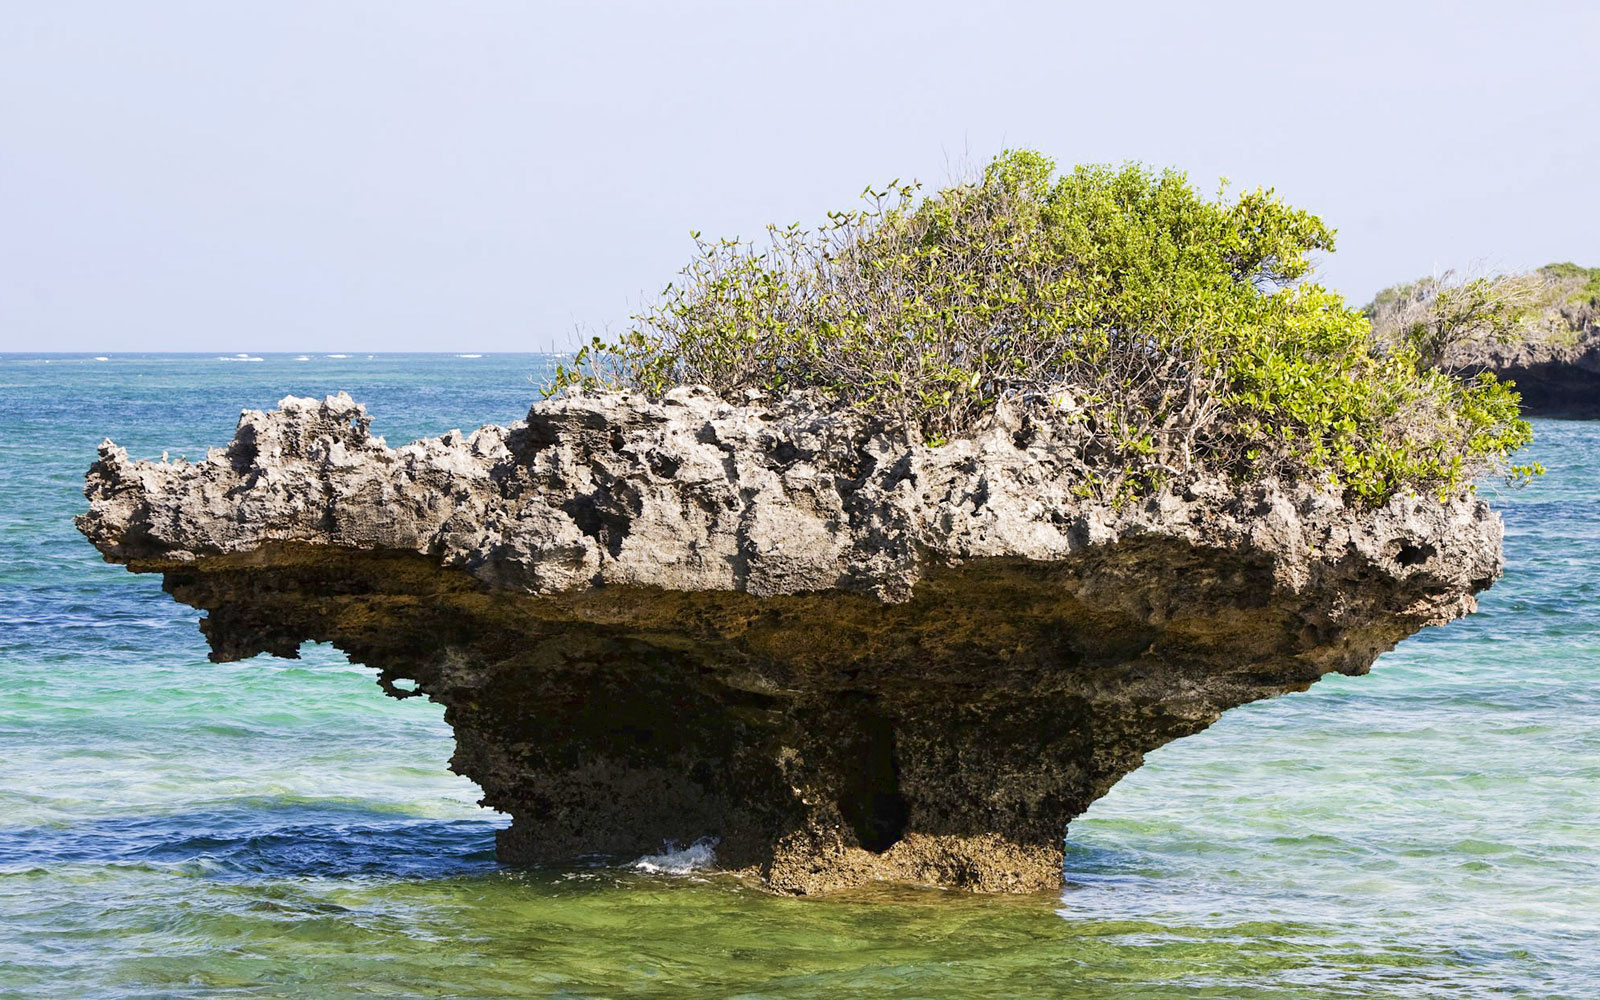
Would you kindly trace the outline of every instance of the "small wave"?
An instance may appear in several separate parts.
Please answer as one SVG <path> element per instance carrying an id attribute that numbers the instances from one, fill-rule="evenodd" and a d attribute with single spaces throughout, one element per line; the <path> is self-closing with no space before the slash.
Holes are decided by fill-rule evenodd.
<path id="1" fill-rule="evenodd" d="M 300 355 L 293 360 L 300 361 L 309 361 L 312 359 L 307 355 Z"/>
<path id="2" fill-rule="evenodd" d="M 458 358 L 469 359 L 475 359 L 482 358 L 483 354 L 471 353 L 463 353 L 454 355 Z"/>
<path id="3" fill-rule="evenodd" d="M 264 360 L 262 357 L 249 355 L 241 353 L 233 356 L 221 356 L 216 359 L 220 361 L 241 362 L 260 362 Z"/>
<path id="4" fill-rule="evenodd" d="M 325 357 L 336 359 L 344 359 L 350 356 L 347 354 L 329 354 Z"/>
<path id="5" fill-rule="evenodd" d="M 644 873 L 682 875 L 710 868 L 715 863 L 714 848 L 718 841 L 716 837 L 701 837 L 686 847 L 680 849 L 675 841 L 664 842 L 662 853 L 640 857 L 629 866 Z"/>
<path id="6" fill-rule="evenodd" d="M 110 361 L 109 357 L 105 356 L 95 356 L 94 359 L 96 361 L 101 362 Z"/>
<path id="7" fill-rule="evenodd" d="M 297 878 L 426 878 L 488 872 L 498 867 L 493 855 L 495 824 L 481 820 L 430 819 L 406 814 L 388 814 L 353 804 L 309 803 L 266 809 L 229 808 L 152 816 L 113 816 L 65 826 L 0 826 L 0 874 L 73 864 L 146 865 L 217 879 Z"/>

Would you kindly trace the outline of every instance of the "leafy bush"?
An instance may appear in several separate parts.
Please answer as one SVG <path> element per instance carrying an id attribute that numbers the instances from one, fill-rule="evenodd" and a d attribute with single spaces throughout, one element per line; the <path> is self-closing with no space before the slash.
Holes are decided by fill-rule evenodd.
<path id="1" fill-rule="evenodd" d="M 1442 367 L 1473 367 L 1477 347 L 1522 342 L 1571 343 L 1591 324 L 1600 299 L 1600 271 L 1568 263 L 1556 263 L 1529 272 L 1463 277 L 1452 271 L 1382 290 L 1365 309 L 1381 347 L 1408 346 L 1416 350 L 1424 364 Z"/>
<path id="2" fill-rule="evenodd" d="M 1423 364 L 1435 368 L 1446 364 L 1446 354 L 1458 348 L 1479 346 L 1491 342 L 1505 343 L 1528 335 L 1546 301 L 1550 282 L 1539 272 L 1460 278 L 1451 270 L 1441 275 L 1383 289 L 1365 309 L 1378 343 L 1388 348 L 1405 347 L 1414 350 Z"/>
<path id="3" fill-rule="evenodd" d="M 864 209 L 833 213 L 819 230 L 770 227 L 764 244 L 696 239 L 697 257 L 630 330 L 610 341 L 596 338 L 558 371 L 549 391 L 628 387 L 656 396 L 679 384 L 704 384 L 730 398 L 807 389 L 914 424 L 931 444 L 972 431 L 1001 401 L 1082 426 L 1082 492 L 1120 501 L 1202 468 L 1245 477 L 1314 477 L 1374 505 L 1403 489 L 1455 492 L 1486 471 L 1521 473 L 1507 458 L 1531 436 L 1512 392 L 1489 377 L 1462 382 L 1424 366 L 1413 351 L 1374 352 L 1367 320 L 1335 294 L 1306 281 L 1312 252 L 1332 249 L 1334 233 L 1322 221 L 1262 190 L 1207 200 L 1179 172 L 1086 165 L 1058 177 L 1051 159 L 1021 150 L 1000 155 L 977 178 L 917 199 L 915 184 L 866 191 Z"/>

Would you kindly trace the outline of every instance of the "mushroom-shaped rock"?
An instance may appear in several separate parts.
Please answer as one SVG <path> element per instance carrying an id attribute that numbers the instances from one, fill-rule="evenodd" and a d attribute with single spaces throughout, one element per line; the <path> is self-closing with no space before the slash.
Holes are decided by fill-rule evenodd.
<path id="1" fill-rule="evenodd" d="M 442 704 L 458 741 L 452 767 L 480 784 L 485 803 L 513 817 L 498 846 L 507 862 L 558 862 L 580 855 L 640 856 L 668 841 L 715 836 L 721 866 L 752 872 L 774 890 L 805 895 L 882 877 L 999 892 L 1059 886 L 1066 824 L 1163 743 L 1202 730 L 1232 706 L 1306 687 L 1331 670 L 1357 675 L 1406 634 L 1463 615 L 1499 573 L 1501 524 L 1480 500 L 1403 497 L 1372 510 L 1310 487 L 1191 477 L 1146 500 L 1115 506 L 1081 496 L 1081 424 L 1002 410 L 974 436 L 933 448 L 888 419 L 802 395 L 739 406 L 687 387 L 656 401 L 629 394 L 578 395 L 534 404 L 525 422 L 388 448 L 350 397 L 283 400 L 274 412 L 245 411 L 232 444 L 197 463 L 141 462 L 107 441 L 88 475 L 89 510 L 77 525 L 109 560 L 161 575 L 174 598 L 201 609 L 214 660 L 295 653 L 304 640 L 329 641 L 374 669 L 390 695 L 422 694 Z"/>

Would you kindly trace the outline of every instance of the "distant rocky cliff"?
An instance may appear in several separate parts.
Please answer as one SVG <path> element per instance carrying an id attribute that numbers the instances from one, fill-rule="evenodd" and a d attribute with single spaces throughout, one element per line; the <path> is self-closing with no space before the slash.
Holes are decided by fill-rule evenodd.
<path id="1" fill-rule="evenodd" d="M 1146 502 L 1113 509 L 1075 493 L 1073 429 L 1001 410 L 976 437 L 934 448 L 869 414 L 798 397 L 737 407 L 688 388 L 657 402 L 619 394 L 536 403 L 525 422 L 387 448 L 349 397 L 283 400 L 275 412 L 246 411 L 231 445 L 196 463 L 137 462 L 108 441 L 88 475 L 89 510 L 77 524 L 108 560 L 162 575 L 167 592 L 207 613 L 202 628 L 217 660 L 295 653 L 304 640 L 329 641 L 372 668 L 392 696 L 424 695 L 442 704 L 458 741 L 452 764 L 514 821 L 499 843 L 505 861 L 558 863 L 582 854 L 635 858 L 673 840 L 718 837 L 717 862 L 799 895 L 884 877 L 1001 892 L 1059 886 L 1066 825 L 1158 746 L 1207 727 L 1231 706 L 1305 688 L 1330 670 L 1358 675 L 1404 635 L 1467 613 L 1500 571 L 1500 521 L 1477 499 L 1401 498 L 1373 511 L 1309 489 L 1196 478 Z"/>
<path id="2" fill-rule="evenodd" d="M 1458 331 L 1438 362 L 1440 368 L 1462 376 L 1486 372 L 1514 383 L 1525 415 L 1600 419 L 1600 270 L 1562 262 L 1522 274 L 1483 280 L 1492 291 L 1501 285 L 1531 299 L 1525 315 L 1514 331 Z M 1404 325 L 1427 313 L 1426 295 L 1446 285 L 1435 279 L 1424 280 L 1383 290 L 1366 308 L 1380 343 L 1404 340 Z M 1471 328 L 1475 320 L 1456 317 Z"/>
<path id="3" fill-rule="evenodd" d="M 1574 310 L 1569 335 L 1560 338 L 1492 343 L 1454 350 L 1446 355 L 1445 364 L 1450 370 L 1468 375 L 1485 370 L 1516 384 L 1525 415 L 1600 419 L 1600 309 Z"/>

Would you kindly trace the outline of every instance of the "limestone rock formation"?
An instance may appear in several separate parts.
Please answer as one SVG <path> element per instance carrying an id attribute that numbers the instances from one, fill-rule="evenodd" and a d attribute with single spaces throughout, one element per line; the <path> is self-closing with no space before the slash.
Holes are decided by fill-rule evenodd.
<path id="1" fill-rule="evenodd" d="M 232 444 L 197 463 L 135 461 L 108 440 L 89 473 L 81 530 L 110 561 L 164 575 L 167 592 L 207 613 L 202 627 L 216 660 L 295 653 L 304 640 L 329 641 L 374 669 L 390 695 L 422 694 L 443 704 L 458 743 L 452 764 L 514 821 L 498 845 L 505 861 L 558 863 L 581 854 L 628 858 L 714 835 L 720 866 L 750 872 L 778 891 L 805 895 L 882 877 L 1003 892 L 1059 886 L 1066 825 L 1154 748 L 1205 728 L 1233 705 L 1305 688 L 1330 670 L 1357 675 L 1406 634 L 1465 614 L 1500 572 L 1500 521 L 1478 499 L 1403 498 L 1369 511 L 1308 488 L 1195 479 L 1142 503 L 1115 509 L 1077 495 L 1076 426 L 1001 410 L 979 435 L 934 448 L 871 415 L 800 396 L 735 406 L 689 387 L 656 402 L 618 393 L 537 403 L 522 422 L 388 448 L 350 397 L 283 400 L 275 412 L 245 411 Z"/>

